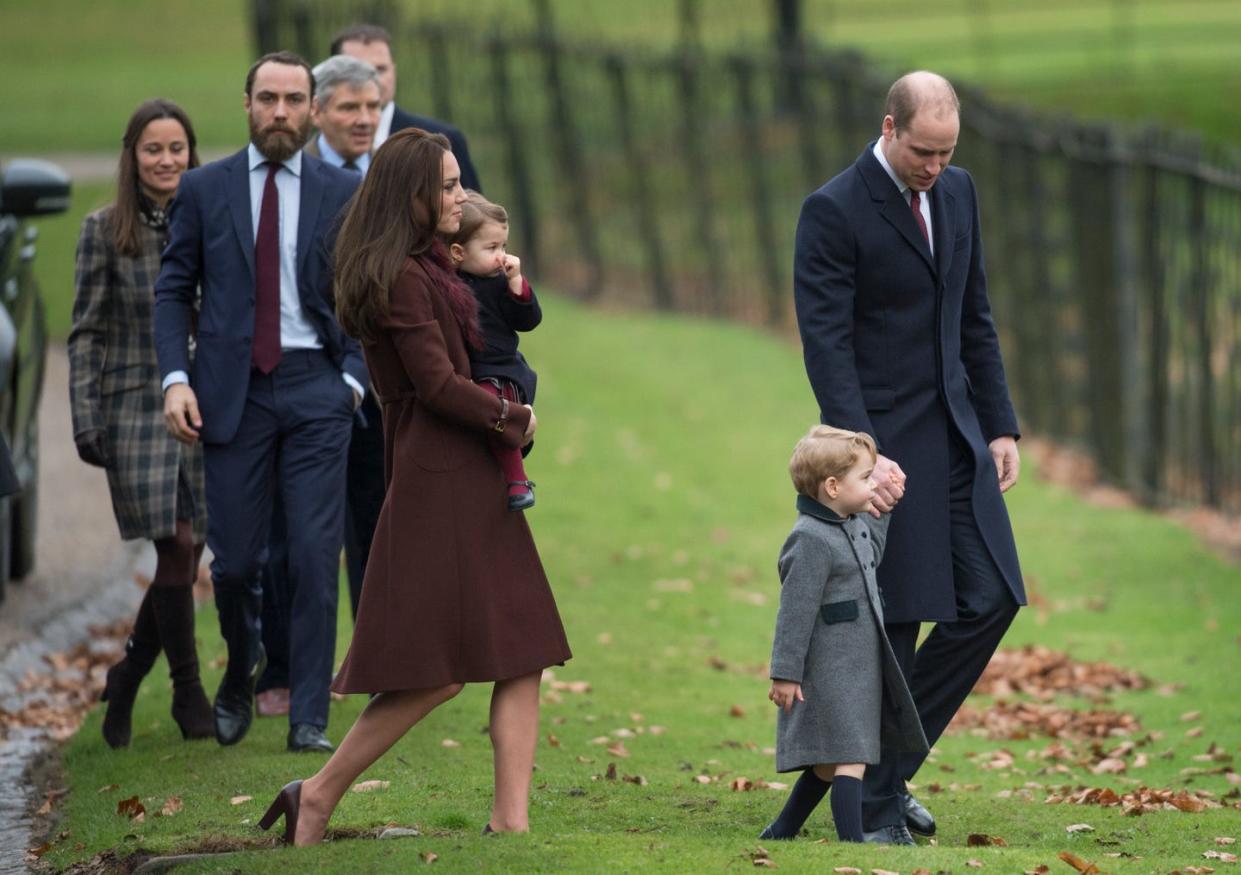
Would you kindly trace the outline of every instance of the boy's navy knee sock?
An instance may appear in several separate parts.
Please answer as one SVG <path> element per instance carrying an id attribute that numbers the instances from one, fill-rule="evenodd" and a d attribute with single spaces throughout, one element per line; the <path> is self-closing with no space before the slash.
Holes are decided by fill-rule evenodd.
<path id="1" fill-rule="evenodd" d="M 791 839 L 797 836 L 806 820 L 823 798 L 832 782 L 820 780 L 811 768 L 805 770 L 794 785 L 780 814 L 763 833 L 762 837 L 774 839 Z"/>
<path id="2" fill-rule="evenodd" d="M 837 775 L 832 783 L 830 806 L 838 837 L 841 841 L 864 842 L 861 813 L 861 798 L 862 782 L 858 779 L 846 776 Z"/>

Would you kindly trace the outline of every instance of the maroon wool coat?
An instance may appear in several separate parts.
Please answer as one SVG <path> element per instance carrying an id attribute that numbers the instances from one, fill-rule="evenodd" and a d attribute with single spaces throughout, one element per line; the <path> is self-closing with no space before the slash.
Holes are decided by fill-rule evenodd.
<path id="1" fill-rule="evenodd" d="M 500 416 L 500 399 L 472 383 L 465 339 L 447 301 L 418 260 L 408 259 L 390 295 L 390 310 L 377 341 L 364 346 L 371 382 L 383 403 L 386 492 L 369 557 L 351 646 L 332 688 L 339 693 L 371 693 L 513 678 L 566 661 L 571 655 L 554 600 L 524 514 L 507 510 L 507 484 L 488 443 Z M 531 414 L 524 406 L 512 405 L 501 439 L 511 447 L 519 447 Z"/>

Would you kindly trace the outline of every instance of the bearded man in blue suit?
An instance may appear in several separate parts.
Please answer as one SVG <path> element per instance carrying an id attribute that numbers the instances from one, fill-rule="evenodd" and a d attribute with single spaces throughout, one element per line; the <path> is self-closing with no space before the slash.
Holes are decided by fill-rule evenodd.
<path id="1" fill-rule="evenodd" d="M 244 92 L 252 142 L 237 154 L 184 174 L 170 211 L 170 237 L 156 285 L 155 334 L 169 429 L 179 440 L 203 442 L 211 569 L 222 635 L 228 646 L 228 663 L 214 703 L 217 741 L 225 745 L 238 743 L 251 725 L 255 681 L 263 663 L 259 621 L 262 593 L 260 574 L 266 555 L 274 495 L 279 492 L 287 513 L 292 605 L 290 624 L 290 751 L 332 751 L 326 732 L 335 640 L 338 567 L 343 530 L 343 495 L 352 416 L 366 389 L 367 376 L 359 345 L 344 334 L 335 318 L 331 253 L 336 225 L 357 184 L 357 176 L 300 152 L 309 133 L 314 82 L 309 65 L 296 54 L 280 52 L 261 57 L 250 69 Z"/>
<path id="2" fill-rule="evenodd" d="M 885 626 L 918 708 L 927 739 L 934 744 L 972 688 L 1026 597 L 1003 493 L 1018 480 L 1018 432 L 988 299 L 976 191 L 969 172 L 949 165 L 960 132 L 959 101 L 948 80 L 922 70 L 902 77 L 889 90 L 880 138 L 866 147 L 854 164 L 806 198 L 798 224 L 795 254 L 795 302 L 806 368 L 824 423 L 873 435 L 881 452 L 875 470 L 878 509 L 887 512 L 900 497 L 878 574 L 885 605 Z M 906 788 L 924 757 L 883 752 L 882 762 L 866 770 L 863 815 L 867 841 L 913 845 L 911 833 L 934 834 L 935 821 Z M 812 808 L 826 789 L 810 771 L 798 783 L 803 807 Z M 922 622 L 935 623 L 921 647 L 917 643 Z"/>

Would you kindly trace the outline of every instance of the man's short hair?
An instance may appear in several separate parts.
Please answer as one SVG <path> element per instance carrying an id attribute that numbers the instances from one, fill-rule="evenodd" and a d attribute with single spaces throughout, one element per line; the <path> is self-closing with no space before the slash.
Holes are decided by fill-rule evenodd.
<path id="1" fill-rule="evenodd" d="M 795 446 L 789 465 L 790 476 L 797 491 L 811 498 L 817 498 L 819 485 L 830 477 L 841 478 L 854 466 L 864 453 L 873 461 L 877 455 L 876 443 L 869 434 L 841 429 L 826 425 L 815 425 Z"/>
<path id="2" fill-rule="evenodd" d="M 362 60 L 345 55 L 338 54 L 330 57 L 312 68 L 320 106 L 326 105 L 331 99 L 337 87 L 343 84 L 355 88 L 360 88 L 369 82 L 374 82 L 379 87 L 378 74 L 374 66 Z"/>
<path id="3" fill-rule="evenodd" d="M 890 86 L 885 105 L 885 115 L 892 116 L 894 128 L 899 131 L 907 129 L 917 112 L 924 107 L 930 107 L 940 111 L 960 112 L 960 103 L 954 88 L 946 78 L 926 71 L 916 71 L 900 77 Z"/>
<path id="4" fill-rule="evenodd" d="M 374 24 L 356 24 L 345 28 L 337 33 L 330 44 L 330 54 L 335 55 L 341 54 L 344 43 L 352 41 L 361 42 L 367 44 L 374 42 L 382 42 L 391 48 L 392 42 L 391 34 L 384 28 Z"/>
<path id="5" fill-rule="evenodd" d="M 309 83 L 309 97 L 313 98 L 315 94 L 315 79 L 311 67 L 308 62 L 299 55 L 293 52 L 285 50 L 266 54 L 254 62 L 248 71 L 245 84 L 245 93 L 248 97 L 252 96 L 253 85 L 258 69 L 266 63 L 271 62 L 292 66 L 297 66 L 305 69 Z"/>

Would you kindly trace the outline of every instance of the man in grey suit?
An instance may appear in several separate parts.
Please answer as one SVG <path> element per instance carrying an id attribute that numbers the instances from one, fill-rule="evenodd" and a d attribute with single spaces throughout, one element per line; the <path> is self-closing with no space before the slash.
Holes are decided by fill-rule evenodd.
<path id="1" fill-rule="evenodd" d="M 1026 597 L 1003 494 L 1018 478 L 1017 428 L 987 294 L 976 190 L 969 172 L 949 165 L 960 131 L 959 102 L 948 80 L 924 70 L 901 77 L 890 89 L 879 139 L 867 145 L 855 163 L 809 196 L 803 205 L 795 243 L 795 300 L 807 372 L 825 423 L 874 436 L 880 452 L 874 472 L 881 512 L 903 494 L 901 511 L 893 516 L 879 583 L 885 600 L 885 628 L 915 700 L 927 739 L 933 745 L 976 682 Z M 936 822 L 905 788 L 925 758 L 884 749 L 880 765 L 867 769 L 863 814 L 868 841 L 913 845 L 911 831 L 933 835 Z M 921 646 L 917 644 L 922 621 L 936 623 Z"/>

